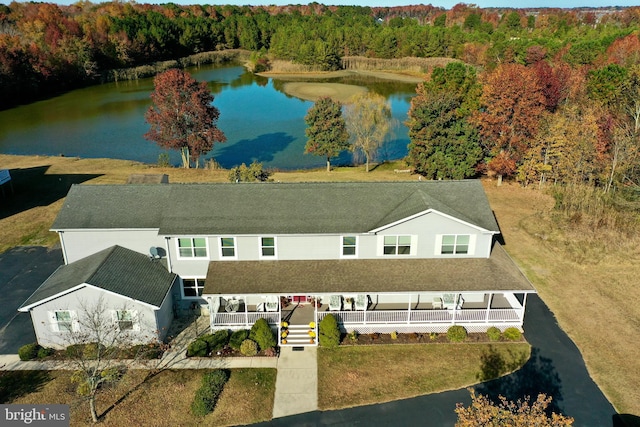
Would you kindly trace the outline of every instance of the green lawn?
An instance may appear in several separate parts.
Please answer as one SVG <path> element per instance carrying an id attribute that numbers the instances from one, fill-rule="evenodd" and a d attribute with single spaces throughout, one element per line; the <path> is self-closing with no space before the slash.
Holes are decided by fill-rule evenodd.
<path id="1" fill-rule="evenodd" d="M 486 344 L 463 343 L 459 344 L 427 344 L 342 346 L 336 349 L 319 348 L 318 357 L 318 381 L 319 409 L 335 409 L 389 401 L 442 391 L 456 389 L 478 383 L 481 378 L 487 379 L 494 376 L 496 360 L 503 362 L 506 368 L 501 374 L 517 369 L 526 362 L 530 354 L 530 347 L 528 343 L 498 343 Z"/>

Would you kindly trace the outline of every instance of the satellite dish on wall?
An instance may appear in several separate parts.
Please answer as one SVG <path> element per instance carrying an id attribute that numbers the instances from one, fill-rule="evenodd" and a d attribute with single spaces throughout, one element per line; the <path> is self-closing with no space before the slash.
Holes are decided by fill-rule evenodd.
<path id="1" fill-rule="evenodd" d="M 157 247 L 152 247 L 149 249 L 150 257 L 150 258 L 154 260 L 162 258 Z"/>

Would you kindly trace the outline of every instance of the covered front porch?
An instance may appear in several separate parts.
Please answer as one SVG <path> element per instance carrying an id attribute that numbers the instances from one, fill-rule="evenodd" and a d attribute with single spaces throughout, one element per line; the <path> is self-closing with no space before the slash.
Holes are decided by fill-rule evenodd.
<path id="1" fill-rule="evenodd" d="M 470 332 L 485 332 L 491 325 L 503 330 L 509 327 L 522 328 L 526 304 L 527 294 L 536 292 L 512 261 L 497 243 L 489 259 L 376 259 L 354 260 L 278 261 L 211 262 L 205 285 L 204 295 L 210 306 L 210 324 L 212 329 L 249 329 L 258 318 L 265 318 L 279 333 L 283 320 L 291 326 L 309 329 L 309 322 L 319 323 L 329 312 L 335 316 L 344 332 L 356 331 L 360 333 L 415 332 L 445 332 L 452 325 L 462 325 Z"/>

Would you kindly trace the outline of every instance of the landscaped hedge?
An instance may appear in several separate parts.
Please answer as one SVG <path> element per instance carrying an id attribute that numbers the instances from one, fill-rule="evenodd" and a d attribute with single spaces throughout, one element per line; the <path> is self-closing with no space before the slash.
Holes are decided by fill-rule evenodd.
<path id="1" fill-rule="evenodd" d="M 40 347 L 36 342 L 24 345 L 19 348 L 18 353 L 20 360 L 25 361 L 32 360 L 36 358 L 41 347 Z"/>
<path id="2" fill-rule="evenodd" d="M 217 330 L 214 334 L 210 334 L 204 335 L 201 339 L 207 342 L 208 348 L 209 353 L 223 349 L 229 342 L 229 334 L 228 330 Z"/>
<path id="3" fill-rule="evenodd" d="M 464 341 L 467 337 L 467 331 L 463 326 L 457 325 L 452 325 L 447 331 L 447 338 L 448 338 L 450 342 L 460 342 Z"/>
<path id="4" fill-rule="evenodd" d="M 328 314 L 323 318 L 319 324 L 319 342 L 321 346 L 331 348 L 335 348 L 340 344 L 341 334 L 337 321 L 334 315 Z"/>
<path id="5" fill-rule="evenodd" d="M 241 354 L 245 356 L 252 357 L 258 354 L 258 344 L 254 341 L 250 339 L 247 339 L 242 342 L 240 349 Z"/>
<path id="6" fill-rule="evenodd" d="M 204 357 L 209 354 L 208 349 L 208 343 L 202 339 L 200 337 L 188 345 L 186 357 Z"/>
<path id="7" fill-rule="evenodd" d="M 238 330 L 233 332 L 229 340 L 229 346 L 233 349 L 239 351 L 243 341 L 249 337 L 249 330 Z"/>
<path id="8" fill-rule="evenodd" d="M 499 328 L 492 326 L 486 331 L 488 338 L 492 341 L 499 341 L 501 337 L 502 334 Z"/>
<path id="9" fill-rule="evenodd" d="M 217 402 L 219 396 L 223 390 L 224 386 L 228 380 L 229 376 L 229 372 L 225 370 L 216 370 L 205 373 L 202 379 L 202 385 L 196 392 L 191 407 L 193 415 L 203 417 L 213 411 Z"/>
<path id="10" fill-rule="evenodd" d="M 510 327 L 504 330 L 503 336 L 508 340 L 512 341 L 516 341 L 520 340 L 522 335 L 519 329 L 514 327 Z"/>
<path id="11" fill-rule="evenodd" d="M 260 350 L 264 350 L 275 347 L 277 343 L 275 335 L 268 323 L 266 319 L 260 317 L 254 324 L 251 329 L 249 335 L 249 339 L 255 341 L 258 345 Z"/>

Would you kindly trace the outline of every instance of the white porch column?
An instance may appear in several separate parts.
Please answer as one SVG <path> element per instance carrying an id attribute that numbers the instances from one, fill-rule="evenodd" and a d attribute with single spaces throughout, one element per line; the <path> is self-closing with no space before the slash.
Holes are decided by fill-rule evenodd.
<path id="1" fill-rule="evenodd" d="M 408 303 L 407 320 L 407 324 L 410 324 L 410 320 L 411 306 L 411 299 L 412 295 L 410 293 L 409 295 Z"/>
<path id="2" fill-rule="evenodd" d="M 528 293 L 524 293 L 523 301 L 520 316 L 520 321 L 523 322 L 525 313 L 526 304 Z"/>
<path id="3" fill-rule="evenodd" d="M 248 314 L 248 308 L 247 299 L 247 295 L 242 295 L 242 298 L 244 302 L 245 321 L 245 325 L 249 325 Z"/>
<path id="4" fill-rule="evenodd" d="M 485 319 L 485 323 L 489 323 L 489 319 L 490 309 L 492 301 L 493 296 L 493 292 L 489 293 L 487 308 Z"/>

